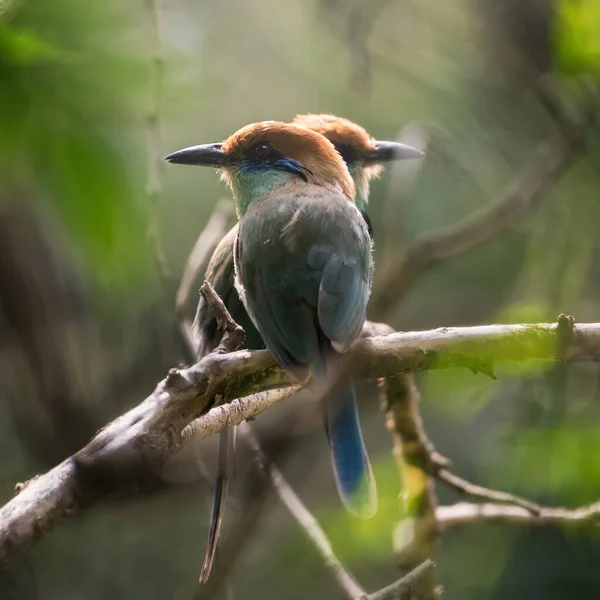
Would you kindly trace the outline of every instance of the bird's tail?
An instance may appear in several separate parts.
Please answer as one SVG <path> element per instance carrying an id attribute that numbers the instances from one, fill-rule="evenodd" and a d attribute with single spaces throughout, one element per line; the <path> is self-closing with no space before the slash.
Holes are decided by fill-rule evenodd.
<path id="1" fill-rule="evenodd" d="M 343 503 L 351 511 L 363 518 L 371 518 L 377 512 L 377 495 L 375 481 L 362 436 L 359 420 L 354 384 L 349 378 L 342 378 L 328 394 L 324 401 L 324 420 L 338 492 Z"/>
<path id="2" fill-rule="evenodd" d="M 206 583 L 210 575 L 216 553 L 221 527 L 229 480 L 230 459 L 235 443 L 235 436 L 236 432 L 235 427 L 222 430 L 219 434 L 219 443 L 217 453 L 217 470 L 215 487 L 206 552 L 199 579 L 200 583 Z"/>

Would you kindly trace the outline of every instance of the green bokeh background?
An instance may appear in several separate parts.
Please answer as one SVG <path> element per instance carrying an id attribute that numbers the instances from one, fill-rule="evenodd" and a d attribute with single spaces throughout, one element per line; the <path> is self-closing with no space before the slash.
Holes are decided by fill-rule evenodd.
<path id="1" fill-rule="evenodd" d="M 538 80 L 551 80 L 562 103 L 572 115 L 600 64 L 600 7 L 594 0 L 547 0 L 535 3 L 488 0 L 411 0 L 407 2 L 320 0 L 197 2 L 178 0 L 158 3 L 162 48 L 157 48 L 146 2 L 0 0 L 0 210 L 9 235 L 0 264 L 19 264 L 26 281 L 49 275 L 38 256 L 51 254 L 56 284 L 53 313 L 42 282 L 33 312 L 46 317 L 52 337 L 36 324 L 33 347 L 23 341 L 19 324 L 3 304 L 0 323 L 0 500 L 11 498 L 13 484 L 47 468 L 92 434 L 95 428 L 144 398 L 168 368 L 185 360 L 175 332 L 174 295 L 187 256 L 217 201 L 228 193 L 211 170 L 168 167 L 159 170 L 162 187 L 155 214 L 170 276 L 165 284 L 157 275 L 154 249 L 147 239 L 148 115 L 156 101 L 150 78 L 154 55 L 162 56 L 158 149 L 161 155 L 190 144 L 219 141 L 246 123 L 266 119 L 290 120 L 298 112 L 330 112 L 355 120 L 380 139 L 428 135 L 429 153 L 420 170 L 397 164 L 373 185 L 370 211 L 376 234 L 377 264 L 392 260 L 424 231 L 449 224 L 492 201 L 557 128 L 534 92 Z M 544 504 L 578 506 L 600 497 L 600 399 L 597 366 L 510 365 L 496 370 L 497 380 L 457 369 L 419 375 L 425 426 L 440 451 L 452 458 L 457 471 L 485 485 L 520 493 Z M 545 196 L 538 210 L 490 243 L 427 273 L 387 318 L 394 327 L 406 330 L 458 325 L 549 321 L 563 311 L 582 321 L 600 321 L 600 159 L 598 134 L 590 131 L 585 151 Z M 99 505 L 58 527 L 0 577 L 0 599 L 184 598 L 197 579 L 206 533 L 210 490 L 187 455 L 160 476 L 168 485 L 158 493 Z M 600 594 L 598 534 L 506 526 L 461 529 L 442 537 L 438 562 L 445 599 L 505 598 L 526 599 L 595 598 Z M 392 458 L 390 441 L 371 386 L 364 385 L 361 407 L 365 434 L 379 483 L 380 511 L 373 521 L 357 522 L 339 507 L 318 423 L 283 469 L 328 532 L 337 553 L 367 589 L 377 589 L 397 578 L 391 544 L 401 486 Z M 231 583 L 239 598 L 340 598 L 344 597 L 287 514 L 273 500 Z M 37 382 L 40 364 L 27 359 L 33 351 L 39 360 L 59 360 L 67 376 L 68 418 L 41 392 L 52 385 Z M 256 422 L 266 434 L 300 406 L 292 401 Z M 214 439 L 194 449 L 211 463 Z M 233 488 L 230 514 L 244 510 Z M 4 288 L 15 306 L 22 302 L 16 290 Z M 34 253 L 36 234 L 50 250 Z M 442 502 L 458 499 L 440 488 Z M 19 229 L 23 222 L 37 223 L 38 229 Z"/>

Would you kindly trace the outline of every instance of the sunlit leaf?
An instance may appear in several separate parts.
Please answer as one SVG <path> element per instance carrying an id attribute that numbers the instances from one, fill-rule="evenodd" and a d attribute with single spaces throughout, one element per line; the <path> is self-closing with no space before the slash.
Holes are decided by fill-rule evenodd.
<path id="1" fill-rule="evenodd" d="M 573 75 L 579 75 L 597 72 L 600 66 L 600 3 L 596 0 L 561 0 L 557 5 L 557 12 L 555 36 L 555 57 L 558 69 L 564 74 Z"/>

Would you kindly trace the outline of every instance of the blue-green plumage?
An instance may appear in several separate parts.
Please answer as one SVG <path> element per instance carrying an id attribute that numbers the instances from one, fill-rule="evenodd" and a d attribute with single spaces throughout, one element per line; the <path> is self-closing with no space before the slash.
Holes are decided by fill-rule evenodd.
<path id="1" fill-rule="evenodd" d="M 318 186 L 306 186 L 300 191 L 271 195 L 253 202 L 241 218 L 236 245 L 236 273 L 245 304 L 267 346 L 281 366 L 303 381 L 310 373 L 318 380 L 328 375 L 337 376 L 334 369 L 340 352 L 346 349 L 360 334 L 365 319 L 373 268 L 370 239 L 365 222 L 354 205 L 338 192 Z M 375 486 L 359 427 L 353 383 L 345 374 L 323 401 L 324 419 L 339 493 L 345 505 L 362 516 L 372 516 L 376 505 Z"/>

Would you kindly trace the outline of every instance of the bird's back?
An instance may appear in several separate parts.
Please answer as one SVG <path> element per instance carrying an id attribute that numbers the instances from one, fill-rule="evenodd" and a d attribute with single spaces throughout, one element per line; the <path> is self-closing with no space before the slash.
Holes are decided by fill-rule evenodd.
<path id="1" fill-rule="evenodd" d="M 306 185 L 297 189 L 270 195 L 253 203 L 239 224 L 237 268 L 246 296 L 245 301 L 268 347 L 283 366 L 303 379 L 309 370 L 318 371 L 322 369 L 326 351 L 332 344 L 346 347 L 359 335 L 364 322 L 372 274 L 371 242 L 365 223 L 355 206 L 342 194 L 332 189 L 314 185 Z"/>

